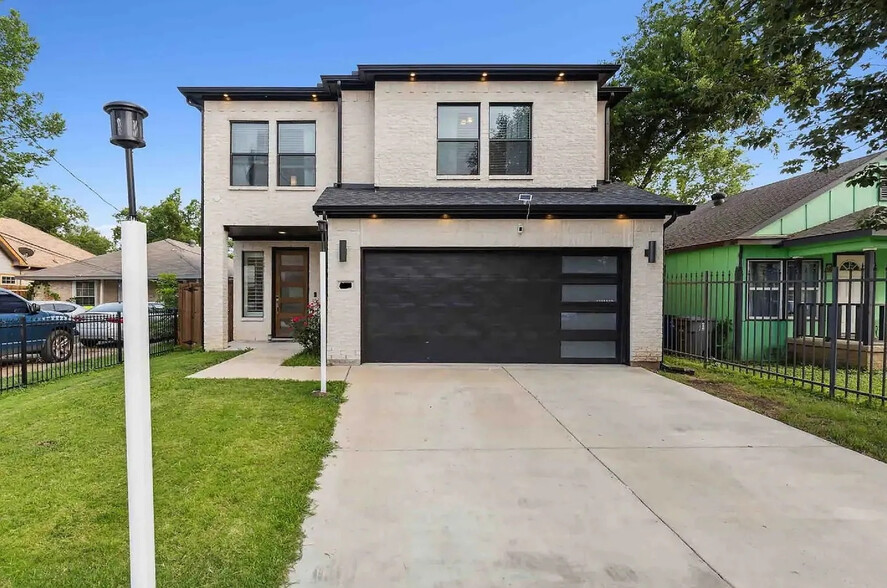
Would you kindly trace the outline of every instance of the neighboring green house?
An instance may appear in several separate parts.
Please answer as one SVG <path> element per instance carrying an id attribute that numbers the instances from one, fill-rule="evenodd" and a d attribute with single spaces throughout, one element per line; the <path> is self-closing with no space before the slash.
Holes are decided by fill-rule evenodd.
<path id="1" fill-rule="evenodd" d="M 777 358 L 787 353 L 787 341 L 800 334 L 822 336 L 821 325 L 808 326 L 827 313 L 826 303 L 832 301 L 832 269 L 838 267 L 839 285 L 837 295 L 841 316 L 841 338 L 865 340 L 866 344 L 881 336 L 881 327 L 858 328 L 866 322 L 861 312 L 877 313 L 881 322 L 884 311 L 884 271 L 887 266 L 887 230 L 861 229 L 858 224 L 887 203 L 887 183 L 865 187 L 849 185 L 848 181 L 869 164 L 887 161 L 887 151 L 848 161 L 829 171 L 807 173 L 702 204 L 690 215 L 678 218 L 665 232 L 666 316 L 677 317 L 707 317 L 721 322 L 710 352 L 724 354 L 740 360 Z M 860 280 L 867 265 L 879 276 L 872 298 Z M 795 304 L 805 303 L 795 322 Z"/>

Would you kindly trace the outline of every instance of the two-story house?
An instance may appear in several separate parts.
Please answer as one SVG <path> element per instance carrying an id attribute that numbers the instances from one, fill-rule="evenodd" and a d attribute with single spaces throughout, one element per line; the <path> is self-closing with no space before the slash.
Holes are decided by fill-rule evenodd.
<path id="1" fill-rule="evenodd" d="M 180 92 L 201 112 L 205 346 L 210 349 L 224 348 L 230 339 L 252 341 L 292 337 L 292 322 L 320 292 L 318 264 L 322 237 L 328 244 L 328 355 L 334 363 L 387 362 L 652 362 L 661 359 L 663 224 L 693 208 L 608 179 L 608 113 L 631 89 L 606 86 L 618 65 L 368 65 L 348 75 L 323 76 L 316 87 L 182 87 Z M 232 296 L 226 292 L 229 239 L 233 240 L 235 267 Z"/>

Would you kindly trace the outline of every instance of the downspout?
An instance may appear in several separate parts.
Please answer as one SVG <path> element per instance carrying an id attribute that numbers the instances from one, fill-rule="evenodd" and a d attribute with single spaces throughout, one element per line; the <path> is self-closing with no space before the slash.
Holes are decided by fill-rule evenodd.
<path id="1" fill-rule="evenodd" d="M 611 110 L 609 99 L 605 106 L 604 130 L 605 140 L 604 167 L 604 181 L 609 182 L 611 177 L 610 170 L 610 108 Z"/>
<path id="2" fill-rule="evenodd" d="M 666 299 L 666 289 L 667 281 L 665 261 L 665 230 L 675 222 L 678 217 L 677 211 L 674 211 L 669 219 L 663 225 L 663 248 L 662 289 L 662 296 L 663 304 Z M 664 372 L 688 375 L 694 375 L 694 371 L 690 369 L 667 365 L 662 358 L 659 365 L 659 370 Z M 664 317 L 664 307 L 663 309 L 663 319 Z M 663 337 L 666 335 L 663 332 Z"/>
<path id="3" fill-rule="evenodd" d="M 337 181 L 336 186 L 341 188 L 342 180 L 342 146 L 343 126 L 342 97 L 341 80 L 337 80 L 336 84 L 337 86 Z"/>

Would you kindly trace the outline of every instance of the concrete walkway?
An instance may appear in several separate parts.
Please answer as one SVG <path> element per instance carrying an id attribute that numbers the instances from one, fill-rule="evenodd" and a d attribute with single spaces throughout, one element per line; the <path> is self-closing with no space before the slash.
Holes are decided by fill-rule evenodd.
<path id="1" fill-rule="evenodd" d="M 782 587 L 884 586 L 887 567 L 887 466 L 683 385 L 642 370 L 622 367 L 360 366 L 345 374 L 350 384 L 336 432 L 339 447 L 328 460 L 315 493 L 316 514 L 308 520 L 302 559 L 289 573 L 291 586 L 499 586 Z"/>
<path id="2" fill-rule="evenodd" d="M 314 381 L 320 379 L 320 368 L 316 366 L 298 366 L 290 367 L 280 366 L 283 361 L 299 352 L 301 348 L 300 344 L 287 342 L 250 342 L 248 343 L 232 343 L 230 349 L 251 349 L 248 352 L 189 376 L 193 378 L 219 379 L 234 378 L 261 379 L 277 379 Z M 349 370 L 349 366 L 328 366 L 327 380 L 345 380 Z"/>

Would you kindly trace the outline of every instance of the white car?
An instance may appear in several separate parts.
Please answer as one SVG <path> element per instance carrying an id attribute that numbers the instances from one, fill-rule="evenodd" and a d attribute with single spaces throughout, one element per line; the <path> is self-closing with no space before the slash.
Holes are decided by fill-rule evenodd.
<path id="1" fill-rule="evenodd" d="M 75 317 L 81 344 L 88 347 L 108 343 L 121 343 L 123 339 L 123 304 L 119 302 L 112 302 L 99 305 Z M 149 328 L 151 341 L 157 341 L 176 337 L 176 312 L 165 309 L 162 304 L 150 302 L 149 307 Z"/>
<path id="2" fill-rule="evenodd" d="M 37 304 L 40 308 L 42 310 L 58 312 L 69 316 L 74 317 L 86 312 L 87 309 L 79 305 L 72 302 L 60 301 L 35 301 L 34 304 Z"/>

